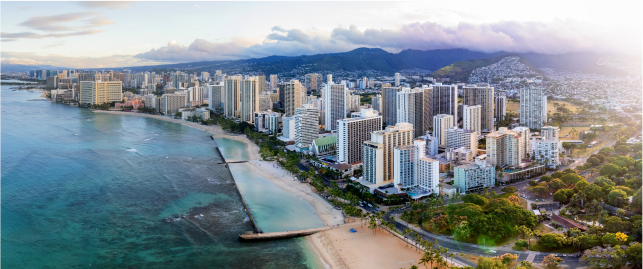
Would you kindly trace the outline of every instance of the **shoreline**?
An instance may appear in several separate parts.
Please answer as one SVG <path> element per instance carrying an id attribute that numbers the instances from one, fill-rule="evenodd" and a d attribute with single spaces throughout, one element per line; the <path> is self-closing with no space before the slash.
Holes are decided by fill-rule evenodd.
<path id="1" fill-rule="evenodd" d="M 259 146 L 255 144 L 244 135 L 240 135 L 234 136 L 226 134 L 219 125 L 214 125 L 210 126 L 157 115 L 119 111 L 112 111 L 94 110 L 93 113 L 99 113 L 121 115 L 141 116 L 181 124 L 207 132 L 216 137 L 232 139 L 244 143 L 247 148 L 249 160 L 245 163 L 241 163 L 229 164 L 231 170 L 233 165 L 237 169 L 245 169 L 268 180 L 282 189 L 296 195 L 309 203 L 314 209 L 316 214 L 321 221 L 328 226 L 340 224 L 344 224 L 344 217 L 342 212 L 336 209 L 324 199 L 313 191 L 310 185 L 297 181 L 293 181 L 289 172 L 276 166 L 276 161 L 269 162 L 262 160 L 259 154 Z M 227 162 L 241 160 L 228 159 Z"/>

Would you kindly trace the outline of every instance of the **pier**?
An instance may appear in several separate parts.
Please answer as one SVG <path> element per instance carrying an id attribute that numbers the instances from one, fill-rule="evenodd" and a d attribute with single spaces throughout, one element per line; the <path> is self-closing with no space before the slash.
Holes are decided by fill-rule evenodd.
<path id="1" fill-rule="evenodd" d="M 318 232 L 328 230 L 333 228 L 329 227 L 321 227 L 323 228 L 318 228 L 302 230 L 281 232 L 263 233 L 253 233 L 239 234 L 239 241 L 255 241 L 272 240 L 290 238 L 310 235 Z"/>

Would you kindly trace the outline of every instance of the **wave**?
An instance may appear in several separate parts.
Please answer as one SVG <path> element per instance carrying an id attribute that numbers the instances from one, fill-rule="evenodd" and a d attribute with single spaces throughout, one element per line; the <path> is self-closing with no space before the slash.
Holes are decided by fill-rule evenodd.
<path id="1" fill-rule="evenodd" d="M 132 152 L 137 152 L 137 150 L 132 148 L 128 148 L 130 149 L 127 149 L 127 151 Z"/>

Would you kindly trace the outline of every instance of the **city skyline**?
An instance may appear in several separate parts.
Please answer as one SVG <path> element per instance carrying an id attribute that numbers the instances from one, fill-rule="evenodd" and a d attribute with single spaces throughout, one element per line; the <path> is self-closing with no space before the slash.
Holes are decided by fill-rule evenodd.
<path id="1" fill-rule="evenodd" d="M 229 60 L 265 57 L 275 55 L 291 56 L 343 52 L 362 47 L 380 48 L 393 53 L 408 49 L 424 50 L 458 48 L 487 52 L 531 52 L 551 54 L 582 52 L 640 54 L 641 40 L 641 18 L 635 14 L 642 7 L 640 2 L 620 1 L 618 5 L 605 6 L 599 3 L 585 3 L 581 6 L 575 3 L 539 2 L 532 5 L 508 2 L 462 3 L 358 2 L 345 2 L 339 7 L 335 2 L 2 2 L 2 64 L 51 65 L 73 68 L 104 68 L 215 60 Z M 278 13 L 292 14 L 286 18 Z"/>

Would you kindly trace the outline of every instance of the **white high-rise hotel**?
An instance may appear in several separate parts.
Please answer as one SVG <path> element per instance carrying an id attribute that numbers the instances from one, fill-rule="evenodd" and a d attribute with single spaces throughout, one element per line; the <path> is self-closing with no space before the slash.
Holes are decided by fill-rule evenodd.
<path id="1" fill-rule="evenodd" d="M 482 109 L 481 105 L 477 105 L 473 106 L 463 105 L 462 111 L 463 113 L 463 129 L 471 130 L 475 132 L 480 136 L 482 132 L 481 123 L 481 113 Z"/>
<path id="2" fill-rule="evenodd" d="M 520 125 L 525 126 L 531 129 L 541 129 L 545 124 L 547 120 L 547 96 L 544 96 L 543 88 L 524 88 L 520 90 Z"/>
<path id="3" fill-rule="evenodd" d="M 317 108 L 310 104 L 304 104 L 302 108 L 297 108 L 295 114 L 295 146 L 298 148 L 308 148 L 312 144 L 313 140 L 319 138 L 319 127 L 318 123 L 319 117 L 319 112 Z"/>
<path id="4" fill-rule="evenodd" d="M 408 123 L 399 123 L 394 126 L 389 126 L 384 130 L 372 132 L 370 141 L 365 141 L 363 147 L 363 169 L 371 171 L 377 170 L 382 172 L 378 173 L 365 174 L 364 179 L 373 183 L 378 183 L 385 181 L 393 180 L 393 148 L 401 146 L 413 144 L 413 125 Z"/>
<path id="5" fill-rule="evenodd" d="M 323 86 L 323 95 L 324 115 L 325 129 L 328 131 L 337 130 L 337 121 L 345 118 L 347 114 L 347 104 L 346 100 L 348 93 L 348 89 L 345 83 L 340 84 L 336 84 L 331 81 L 327 83 Z"/>
<path id="6" fill-rule="evenodd" d="M 438 114 L 433 117 L 433 136 L 437 138 L 439 142 L 439 145 L 446 145 L 446 140 L 445 131 L 450 128 L 454 126 L 454 118 L 452 115 L 444 114 Z"/>

